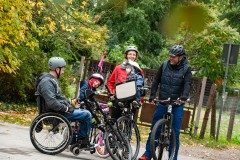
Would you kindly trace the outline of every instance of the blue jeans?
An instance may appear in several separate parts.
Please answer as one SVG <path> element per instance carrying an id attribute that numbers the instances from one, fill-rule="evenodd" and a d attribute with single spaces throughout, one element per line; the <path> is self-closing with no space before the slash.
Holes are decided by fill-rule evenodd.
<path id="1" fill-rule="evenodd" d="M 172 111 L 173 117 L 173 126 L 175 134 L 176 142 L 176 150 L 174 160 L 177 160 L 178 152 L 180 143 L 179 138 L 181 126 L 182 121 L 183 111 L 184 105 L 181 105 L 177 107 L 173 107 Z M 152 158 L 150 145 L 151 133 L 152 129 L 157 121 L 160 119 L 162 119 L 164 114 L 167 112 L 167 107 L 162 105 L 158 103 L 152 120 L 151 131 L 150 131 L 146 145 L 146 150 L 144 154 L 145 155 L 151 159 Z M 171 151 L 171 144 L 170 146 L 170 153 Z M 159 135 L 158 132 L 157 135 Z"/>
<path id="2" fill-rule="evenodd" d="M 63 116 L 70 120 L 79 120 L 84 122 L 86 124 L 81 124 L 80 126 L 80 130 L 78 134 L 78 137 L 81 138 L 86 138 L 90 133 L 92 122 L 92 117 L 91 113 L 87 110 L 83 109 L 74 109 L 74 112 L 71 114 L 66 114 L 68 113 L 63 114 Z"/>

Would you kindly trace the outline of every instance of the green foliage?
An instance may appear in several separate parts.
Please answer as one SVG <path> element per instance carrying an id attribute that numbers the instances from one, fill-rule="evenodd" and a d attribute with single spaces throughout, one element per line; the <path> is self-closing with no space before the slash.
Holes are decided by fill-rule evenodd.
<path id="1" fill-rule="evenodd" d="M 132 37 L 122 45 L 116 45 L 111 48 L 113 49 L 110 49 L 108 54 L 106 58 L 106 61 L 111 62 L 117 62 L 115 63 L 119 64 L 123 62 L 125 58 L 125 53 L 124 55 L 126 47 L 132 45 L 136 46 L 138 49 L 137 45 L 134 44 L 135 42 L 134 38 Z M 141 53 L 139 53 L 139 57 L 141 57 Z"/>
<path id="2" fill-rule="evenodd" d="M 230 38 L 232 39 L 234 43 L 240 43 L 240 38 L 238 32 L 234 29 L 227 25 L 226 21 L 219 21 L 218 17 L 218 13 L 216 10 L 206 9 L 209 7 L 203 4 L 191 3 L 188 5 L 192 5 L 204 8 L 202 10 L 207 12 L 207 18 L 205 18 L 205 25 L 202 31 L 193 31 L 189 30 L 189 25 L 186 26 L 185 20 L 180 24 L 183 24 L 179 26 L 178 35 L 174 37 L 174 41 L 180 44 L 183 44 L 186 50 L 189 60 L 190 66 L 191 64 L 193 70 L 197 71 L 196 76 L 201 76 L 199 77 L 205 76 L 214 81 L 219 79 L 223 79 L 224 75 L 225 68 L 221 61 L 222 55 L 223 44 L 229 42 Z M 230 84 L 239 79 L 239 74 L 236 74 L 237 68 L 236 66 L 231 66 L 229 70 L 229 75 L 232 79 L 228 81 Z"/>
<path id="3" fill-rule="evenodd" d="M 24 47 L 17 47 L 19 48 L 15 51 L 19 53 L 20 53 L 18 57 L 22 60 L 22 62 L 15 74 L 6 73 L 0 72 L 0 74 L 2 78 L 0 80 L 0 84 L 3 86 L 0 91 L 1 96 L 0 99 L 3 100 L 16 100 L 20 101 L 32 99 L 32 100 L 36 98 L 34 97 L 35 87 L 35 82 L 34 78 L 39 74 L 46 69 L 47 64 L 46 60 L 41 52 L 37 51 L 33 52 L 33 51 Z"/>
<path id="4" fill-rule="evenodd" d="M 68 96 L 72 95 L 67 87 L 70 83 L 68 79 L 72 79 L 71 74 L 74 75 L 73 71 L 70 70 L 72 64 L 79 60 L 82 55 L 95 58 L 99 58 L 102 52 L 106 50 L 105 40 L 108 38 L 107 33 L 107 28 L 104 26 L 95 25 L 95 19 L 85 12 L 85 6 L 89 5 L 85 2 L 72 4 L 71 1 L 62 1 L 56 0 L 56 3 L 50 0 L 44 1 L 27 1 L 23 0 L 11 1 L 13 0 L 6 1 L 0 0 L 1 8 L 0 6 L 1 18 L 0 23 L 2 27 L 0 29 L 0 76 L 2 77 L 0 80 L 1 87 L 0 94 L 1 94 L 0 99 L 6 101 L 12 99 L 22 101 L 35 100 L 34 94 L 35 90 L 35 77 L 44 71 L 48 72 L 47 62 L 50 57 L 55 56 L 62 56 L 68 63 L 68 67 L 61 82 L 63 93 Z"/>
<path id="5" fill-rule="evenodd" d="M 134 38 L 136 44 L 141 52 L 148 52 L 157 55 L 161 49 L 164 44 L 164 39 L 160 31 L 162 21 L 165 14 L 167 14 L 168 9 L 169 1 L 163 0 L 156 0 L 148 1 L 144 0 L 138 1 L 123 1 L 119 2 L 119 1 L 114 0 L 112 1 L 107 1 L 100 3 L 96 6 L 95 13 L 100 16 L 99 23 L 102 24 L 106 24 L 111 30 L 110 41 L 113 46 L 119 44 L 124 44 L 130 37 Z"/>
<path id="6" fill-rule="evenodd" d="M 31 5 L 24 0 L 7 0 L 9 1 L 0 0 L 0 10 L 1 14 L 0 25 L 1 26 L 0 31 L 0 72 L 7 73 L 12 73 L 14 74 L 21 64 L 22 60 L 18 57 L 19 53 L 14 50 L 19 46 L 24 46 L 27 48 L 35 49 L 33 48 L 38 45 L 36 39 L 31 35 L 30 30 L 34 30 L 35 29 L 31 27 L 35 25 L 34 24 L 31 20 L 32 19 L 31 10 L 32 9 Z"/>
<path id="7" fill-rule="evenodd" d="M 168 51 L 165 47 L 161 52 L 162 53 L 158 55 L 154 55 L 150 53 L 144 53 L 141 58 L 140 61 L 142 68 L 157 69 L 159 69 L 160 65 L 166 60 L 168 59 Z"/>
<path id="8" fill-rule="evenodd" d="M 240 2 L 238 1 L 234 1 L 230 0 L 232 1 L 222 1 L 221 3 L 217 3 L 217 6 L 221 13 L 220 18 L 221 20 L 225 19 L 225 18 L 229 20 L 228 23 L 230 25 L 234 28 L 236 28 L 240 33 Z"/>

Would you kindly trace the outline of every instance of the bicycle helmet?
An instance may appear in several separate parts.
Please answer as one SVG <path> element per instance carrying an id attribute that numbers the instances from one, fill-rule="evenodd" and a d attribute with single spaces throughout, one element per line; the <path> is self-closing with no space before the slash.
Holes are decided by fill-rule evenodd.
<path id="1" fill-rule="evenodd" d="M 66 62 L 63 58 L 59 57 L 54 57 L 50 58 L 48 62 L 49 68 L 51 70 L 55 70 L 57 68 L 61 68 L 66 66 Z"/>
<path id="2" fill-rule="evenodd" d="M 99 73 L 93 73 L 89 78 L 90 81 L 92 78 L 96 78 L 100 80 L 100 84 L 101 86 L 104 82 L 104 79 L 102 75 Z"/>
<path id="3" fill-rule="evenodd" d="M 181 45 L 174 45 L 169 52 L 169 55 L 174 56 L 180 56 L 185 55 L 185 51 L 183 46 Z"/>
<path id="4" fill-rule="evenodd" d="M 137 58 L 136 56 L 137 59 L 138 55 L 139 52 L 135 46 L 128 46 L 126 49 L 124 55 L 125 53 L 125 57 L 127 60 L 127 55 L 128 51 L 134 51 L 138 54 L 136 54 Z"/>

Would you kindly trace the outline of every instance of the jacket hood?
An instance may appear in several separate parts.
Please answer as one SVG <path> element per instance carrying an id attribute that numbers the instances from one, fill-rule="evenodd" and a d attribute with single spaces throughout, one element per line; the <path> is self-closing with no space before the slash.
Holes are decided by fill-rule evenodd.
<path id="1" fill-rule="evenodd" d="M 35 78 L 35 79 L 36 89 L 41 80 L 47 77 L 51 78 L 55 78 L 49 73 L 44 72 L 40 74 L 40 75 Z"/>
<path id="2" fill-rule="evenodd" d="M 39 82 L 43 79 L 47 77 L 51 78 L 55 78 L 49 73 L 44 72 L 40 74 L 37 78 L 39 81 Z"/>

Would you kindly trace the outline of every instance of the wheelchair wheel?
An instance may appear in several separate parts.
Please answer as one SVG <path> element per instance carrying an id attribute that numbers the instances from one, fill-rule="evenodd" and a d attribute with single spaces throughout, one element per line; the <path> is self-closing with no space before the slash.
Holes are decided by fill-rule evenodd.
<path id="1" fill-rule="evenodd" d="M 60 153 L 66 149 L 71 141 L 72 137 L 72 130 L 69 121 L 63 116 L 57 113 L 48 112 L 50 113 L 45 113 L 37 116 L 33 121 L 30 127 L 30 138 L 33 145 L 38 151 L 45 154 L 54 155 Z"/>

